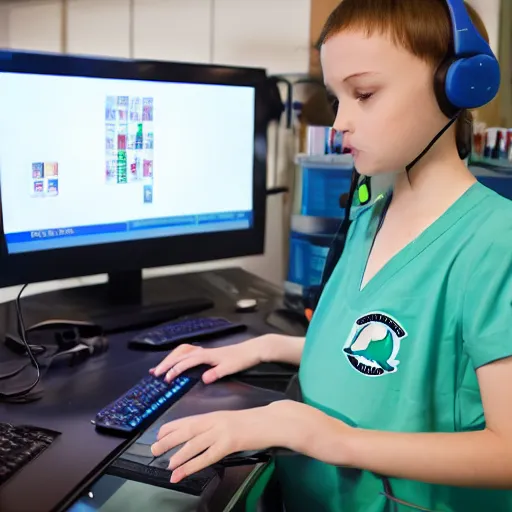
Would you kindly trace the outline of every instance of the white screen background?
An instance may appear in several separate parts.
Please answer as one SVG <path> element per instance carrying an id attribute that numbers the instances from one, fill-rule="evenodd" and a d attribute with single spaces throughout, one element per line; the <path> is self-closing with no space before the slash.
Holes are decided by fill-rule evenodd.
<path id="1" fill-rule="evenodd" d="M 191 214 L 252 210 L 253 147 L 254 141 L 254 88 L 226 86 L 2 73 L 0 77 L 0 180 L 5 233 L 10 233 L 71 226 L 81 226 Z M 111 185 L 105 183 L 105 102 L 108 95 L 153 96 L 154 122 L 153 203 L 143 204 L 142 183 Z M 56 161 L 59 165 L 59 195 L 54 197 L 32 198 L 31 193 L 32 162 Z"/>

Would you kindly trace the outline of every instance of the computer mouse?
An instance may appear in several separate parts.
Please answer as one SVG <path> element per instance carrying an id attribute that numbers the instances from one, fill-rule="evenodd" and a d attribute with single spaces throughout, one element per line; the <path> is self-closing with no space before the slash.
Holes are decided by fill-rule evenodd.
<path id="1" fill-rule="evenodd" d="M 245 299 L 239 299 L 236 303 L 236 311 L 238 312 L 242 312 L 246 313 L 249 312 L 253 312 L 257 310 L 258 303 L 256 299 L 251 298 L 247 298 Z"/>

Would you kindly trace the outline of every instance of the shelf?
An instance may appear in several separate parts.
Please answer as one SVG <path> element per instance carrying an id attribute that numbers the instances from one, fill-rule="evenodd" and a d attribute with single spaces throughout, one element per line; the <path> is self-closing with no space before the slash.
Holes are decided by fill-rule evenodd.
<path id="1" fill-rule="evenodd" d="M 484 158 L 479 156 L 471 155 L 469 159 L 469 166 L 478 166 L 497 171 L 503 171 L 512 173 L 512 161 L 508 161 L 501 159 Z"/>
<path id="2" fill-rule="evenodd" d="M 354 161 L 351 154 L 334 154 L 312 155 L 302 153 L 296 154 L 295 163 L 304 166 L 310 166 L 330 168 L 337 170 L 341 168 L 352 170 L 354 166 Z"/>

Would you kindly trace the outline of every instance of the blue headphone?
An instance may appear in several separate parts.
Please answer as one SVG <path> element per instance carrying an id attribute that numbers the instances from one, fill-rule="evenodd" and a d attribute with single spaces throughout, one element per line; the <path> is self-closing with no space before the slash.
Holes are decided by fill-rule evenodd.
<path id="1" fill-rule="evenodd" d="M 438 103 L 442 111 L 447 117 L 451 118 L 462 109 L 471 109 L 478 108 L 490 102 L 497 95 L 500 85 L 500 68 L 497 60 L 489 45 L 481 36 L 472 22 L 464 4 L 464 0 L 447 0 L 452 25 L 453 47 L 453 54 L 442 62 L 435 74 L 435 91 Z"/>

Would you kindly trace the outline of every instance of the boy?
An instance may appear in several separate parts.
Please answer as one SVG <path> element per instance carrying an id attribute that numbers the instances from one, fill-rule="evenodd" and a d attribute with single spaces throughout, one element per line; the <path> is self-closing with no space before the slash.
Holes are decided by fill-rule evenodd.
<path id="1" fill-rule="evenodd" d="M 383 512 L 389 510 L 466 511 L 512 511 L 512 432 L 512 204 L 475 181 L 462 159 L 467 153 L 467 112 L 451 112 L 437 94 L 434 76 L 453 44 L 448 6 L 445 0 L 343 0 L 328 20 L 321 39 L 321 59 L 325 81 L 339 105 L 334 127 L 344 133 L 344 144 L 352 150 L 357 171 L 364 176 L 395 172 L 395 186 L 387 196 L 359 212 L 351 225 L 343 255 L 326 285 L 305 340 L 273 336 L 222 349 L 179 349 L 153 370 L 158 375 L 168 370 L 169 379 L 196 364 L 206 363 L 214 367 L 202 377 L 207 383 L 262 360 L 300 363 L 299 379 L 305 403 L 283 401 L 257 410 L 215 413 L 173 422 L 162 427 L 153 449 L 155 456 L 183 442 L 185 446 L 170 459 L 174 482 L 232 452 L 281 446 L 304 455 L 277 458 L 277 470 L 287 512 Z"/>

